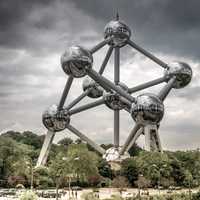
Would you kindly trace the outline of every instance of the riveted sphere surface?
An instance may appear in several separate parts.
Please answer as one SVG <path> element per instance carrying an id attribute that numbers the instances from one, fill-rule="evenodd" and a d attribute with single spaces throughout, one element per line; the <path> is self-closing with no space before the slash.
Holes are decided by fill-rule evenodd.
<path id="1" fill-rule="evenodd" d="M 103 94 L 104 89 L 96 82 L 94 80 L 87 76 L 84 80 L 83 83 L 83 85 L 82 86 L 84 91 L 89 90 L 89 92 L 87 96 L 93 98 L 98 98 L 102 96 Z"/>
<path id="2" fill-rule="evenodd" d="M 165 75 L 167 75 L 170 79 L 170 77 L 175 76 L 176 78 L 176 80 L 173 87 L 177 89 L 180 88 L 182 88 L 189 84 L 192 78 L 192 70 L 190 66 L 186 63 L 182 62 L 173 62 L 167 66 L 169 66 L 169 68 L 165 70 Z"/>
<path id="3" fill-rule="evenodd" d="M 90 52 L 84 48 L 79 46 L 71 46 L 61 57 L 61 65 L 63 69 L 66 74 L 71 75 L 76 78 L 78 78 L 82 77 L 86 75 L 86 70 L 87 68 L 91 68 L 93 63 L 93 58 Z"/>
<path id="4" fill-rule="evenodd" d="M 120 147 L 116 148 L 114 147 L 110 147 L 112 148 L 107 149 L 104 155 L 103 156 L 104 159 L 107 159 L 105 160 L 109 162 L 112 161 L 121 161 L 125 159 L 130 158 L 130 155 L 126 152 L 122 155 L 119 154 L 119 152 L 121 149 Z"/>
<path id="5" fill-rule="evenodd" d="M 42 116 L 42 120 L 44 125 L 48 130 L 57 132 L 60 131 L 64 130 L 67 126 L 69 124 L 70 120 L 69 116 L 66 110 L 57 111 L 57 105 L 52 105 L 51 107 L 44 112 Z"/>
<path id="6" fill-rule="evenodd" d="M 120 95 L 115 92 L 116 93 L 111 93 L 105 92 L 104 97 L 105 103 L 107 107 L 113 110 L 120 110 L 126 107 L 128 107 L 128 105 L 124 102 L 122 100 Z M 128 92 L 128 88 L 125 84 L 121 83 L 119 83 L 118 86 L 119 87 L 123 89 L 124 91 Z"/>
<path id="7" fill-rule="evenodd" d="M 162 119 L 164 114 L 164 106 L 162 102 L 158 97 L 153 94 L 141 94 L 143 95 L 139 95 L 136 99 L 136 104 L 132 104 L 131 113 L 131 114 L 133 118 L 137 123 L 144 124 L 155 124 L 159 123 Z"/>
<path id="8" fill-rule="evenodd" d="M 122 22 L 117 20 L 112 20 L 114 21 L 110 21 L 105 27 L 104 32 L 104 38 L 107 39 L 112 37 L 112 39 L 109 45 L 118 46 L 120 47 L 125 45 L 127 40 L 129 39 L 131 35 L 131 31 L 127 25 Z"/>

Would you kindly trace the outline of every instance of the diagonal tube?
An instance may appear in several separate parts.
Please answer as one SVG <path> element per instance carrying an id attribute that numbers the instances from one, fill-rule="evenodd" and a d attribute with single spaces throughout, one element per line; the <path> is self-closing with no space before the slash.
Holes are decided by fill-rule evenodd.
<path id="1" fill-rule="evenodd" d="M 73 77 L 71 76 L 69 76 L 67 81 L 63 92 L 59 103 L 58 106 L 58 110 L 62 110 L 63 107 L 67 96 L 70 89 L 71 85 L 73 81 Z"/>
<path id="2" fill-rule="evenodd" d="M 49 130 L 45 136 L 45 140 L 44 140 L 42 148 L 40 152 L 39 158 L 38 158 L 36 166 L 39 167 L 37 166 L 45 165 L 46 163 L 50 148 L 52 144 L 53 138 L 54 140 L 55 132 L 50 131 Z"/>
<path id="3" fill-rule="evenodd" d="M 104 99 L 103 98 L 101 99 L 91 103 L 89 103 L 85 105 L 80 106 L 69 111 L 68 114 L 71 115 L 82 112 L 83 111 L 87 110 L 94 107 L 104 104 Z"/>
<path id="4" fill-rule="evenodd" d="M 162 102 L 163 101 L 164 101 L 167 96 L 172 88 L 173 88 L 173 86 L 176 80 L 176 77 L 175 76 L 171 78 L 168 82 L 162 89 L 159 93 L 158 96 Z"/>
<path id="5" fill-rule="evenodd" d="M 136 142 L 138 138 L 141 134 L 143 134 L 144 129 L 143 128 L 142 126 L 136 133 L 133 137 L 133 138 L 128 146 L 126 150 L 128 152 L 130 149 Z"/>
<path id="6" fill-rule="evenodd" d="M 69 110 L 70 109 L 78 103 L 85 97 L 87 96 L 90 91 L 90 89 L 87 90 L 82 93 L 82 94 L 72 101 L 69 105 L 64 108 L 67 110 Z"/>
<path id="7" fill-rule="evenodd" d="M 138 124 L 136 124 L 129 135 L 124 144 L 122 148 L 119 153 L 120 153 L 120 155 L 124 154 L 124 153 L 129 145 L 130 143 L 133 139 L 135 135 L 140 128 L 141 126 Z"/>
<path id="8" fill-rule="evenodd" d="M 167 81 L 168 79 L 165 75 L 164 77 L 158 78 L 154 80 L 147 82 L 137 86 L 131 88 L 130 87 L 128 91 L 130 92 L 128 93 L 133 93 L 147 88 L 150 87 L 152 87 L 153 86 Z"/>
<path id="9" fill-rule="evenodd" d="M 111 38 L 107 38 L 109 39 L 106 39 L 99 43 L 90 50 L 91 53 L 93 54 L 94 53 L 103 47 L 107 44 L 113 39 Z"/>
<path id="10" fill-rule="evenodd" d="M 114 47 L 110 46 L 105 57 L 103 62 L 100 68 L 99 73 L 99 74 L 103 74 L 103 73 L 108 62 L 113 50 L 113 48 Z"/>
<path id="11" fill-rule="evenodd" d="M 133 97 L 129 94 L 119 87 L 118 87 L 106 78 L 100 75 L 95 71 L 93 69 L 89 69 L 87 73 L 88 73 L 89 76 L 97 82 L 100 83 L 98 84 L 105 88 L 106 87 L 113 90 L 118 93 L 122 96 L 127 99 L 131 102 L 135 102 L 136 101 L 134 97 Z"/>
<path id="12" fill-rule="evenodd" d="M 71 125 L 69 124 L 67 128 L 77 136 L 81 138 L 80 139 L 86 142 L 90 145 L 97 151 L 101 154 L 104 154 L 105 152 L 105 150 L 97 144 L 95 143 L 86 136 L 79 131 Z"/>
<path id="13" fill-rule="evenodd" d="M 162 61 L 161 60 L 150 53 L 133 42 L 134 41 L 128 40 L 127 43 L 132 47 L 141 53 L 146 56 L 159 65 L 164 68 L 167 68 L 167 64 Z"/>

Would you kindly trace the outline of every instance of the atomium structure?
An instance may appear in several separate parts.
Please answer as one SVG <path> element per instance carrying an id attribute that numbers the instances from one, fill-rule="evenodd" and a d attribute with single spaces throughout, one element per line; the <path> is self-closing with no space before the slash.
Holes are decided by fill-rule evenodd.
<path id="1" fill-rule="evenodd" d="M 73 46 L 67 49 L 61 57 L 61 66 L 63 70 L 68 76 L 65 87 L 58 105 L 54 105 L 44 112 L 42 118 L 44 126 L 48 129 L 38 160 L 37 166 L 42 165 L 46 163 L 51 144 L 56 133 L 65 129 L 68 129 L 82 140 L 86 142 L 102 155 L 108 161 L 119 161 L 129 156 L 128 151 L 142 133 L 145 137 L 145 149 L 148 151 L 158 151 L 162 152 L 162 148 L 158 131 L 162 119 L 164 114 L 164 101 L 172 88 L 179 89 L 188 85 L 192 77 L 192 70 L 189 65 L 183 62 L 174 62 L 167 64 L 139 46 L 130 39 L 131 35 L 131 31 L 127 25 L 119 20 L 118 14 L 117 17 L 106 25 L 104 32 L 104 40 L 89 50 L 80 46 Z M 114 146 L 106 151 L 92 140 L 75 128 L 70 122 L 71 116 L 86 110 L 92 108 L 104 104 L 114 112 Z M 120 50 L 127 45 L 128 45 L 147 57 L 163 68 L 163 75 L 159 78 L 153 80 L 133 87 L 129 87 L 120 82 Z M 120 124 L 120 110 L 124 110 L 132 117 L 135 122 L 132 130 L 125 142 L 123 146 L 120 146 L 119 136 Z M 69 105 L 64 106 L 68 93 L 75 78 L 79 79 L 85 77 L 83 81 L 83 93 L 72 101 Z M 102 64 L 98 72 L 93 69 L 93 54 L 106 45 L 108 45 L 108 49 Z M 110 58 L 112 53 L 114 53 L 114 83 L 103 75 L 105 68 Z M 134 93 L 164 82 L 167 84 L 156 94 L 148 93 L 144 93 L 138 96 L 134 97 Z M 86 96 L 95 99 L 94 102 L 79 106 L 76 105 Z"/>

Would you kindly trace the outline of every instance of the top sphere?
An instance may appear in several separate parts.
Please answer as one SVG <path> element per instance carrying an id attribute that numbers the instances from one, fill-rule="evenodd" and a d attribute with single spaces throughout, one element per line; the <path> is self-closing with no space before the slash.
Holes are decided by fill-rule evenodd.
<path id="1" fill-rule="evenodd" d="M 136 104 L 134 103 L 132 104 L 131 113 L 131 114 L 133 118 L 136 122 L 144 125 L 147 124 L 156 124 L 160 122 L 161 121 L 164 114 L 164 107 L 163 103 L 158 97 L 153 94 L 141 94 L 143 95 L 139 95 L 136 100 Z"/>
<path id="2" fill-rule="evenodd" d="M 104 32 L 104 38 L 107 39 L 112 37 L 112 39 L 109 44 L 110 45 L 121 47 L 125 45 L 127 40 L 129 39 L 131 35 L 131 31 L 127 25 L 122 22 L 118 20 L 112 20 L 114 21 L 110 21 L 105 27 Z"/>
<path id="3" fill-rule="evenodd" d="M 78 78 L 82 77 L 86 75 L 86 70 L 87 68 L 91 68 L 93 63 L 93 59 L 92 55 L 89 51 L 82 47 L 78 46 L 71 46 L 61 57 L 61 64 L 63 69 L 66 74 L 71 75 L 76 78 Z"/>
<path id="4" fill-rule="evenodd" d="M 165 75 L 169 77 L 170 78 L 174 76 L 176 77 L 176 80 L 173 87 L 174 88 L 179 89 L 177 88 L 182 88 L 189 84 L 192 78 L 192 70 L 190 66 L 186 63 L 182 62 L 172 62 L 172 63 L 168 65 L 168 67 L 165 71 Z"/>

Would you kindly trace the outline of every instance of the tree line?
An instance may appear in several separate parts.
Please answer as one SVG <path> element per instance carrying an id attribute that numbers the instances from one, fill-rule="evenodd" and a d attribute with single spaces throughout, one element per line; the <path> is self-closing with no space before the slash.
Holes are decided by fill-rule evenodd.
<path id="1" fill-rule="evenodd" d="M 106 187 L 110 186 L 122 188 L 125 187 L 153 187 L 157 188 L 161 187 L 166 188 L 173 187 L 188 187 L 188 188 L 200 186 L 200 154 L 199 150 L 183 151 L 176 151 L 174 152 L 166 151 L 162 154 L 158 152 L 146 152 L 136 145 L 131 148 L 129 154 L 130 152 L 131 157 L 121 162 L 119 169 L 113 169 L 110 163 L 106 162 L 92 147 L 78 139 L 75 141 L 69 138 L 62 139 L 57 144 L 53 144 L 50 153 L 46 167 L 41 167 L 35 168 L 36 162 L 40 152 L 44 138 L 44 135 L 40 136 L 29 131 L 21 133 L 13 131 L 9 131 L 0 135 L 0 187 L 17 187 L 19 186 L 40 188 L 81 186 L 82 187 Z M 102 144 L 101 146 L 106 149 L 112 146 L 111 144 Z"/>

